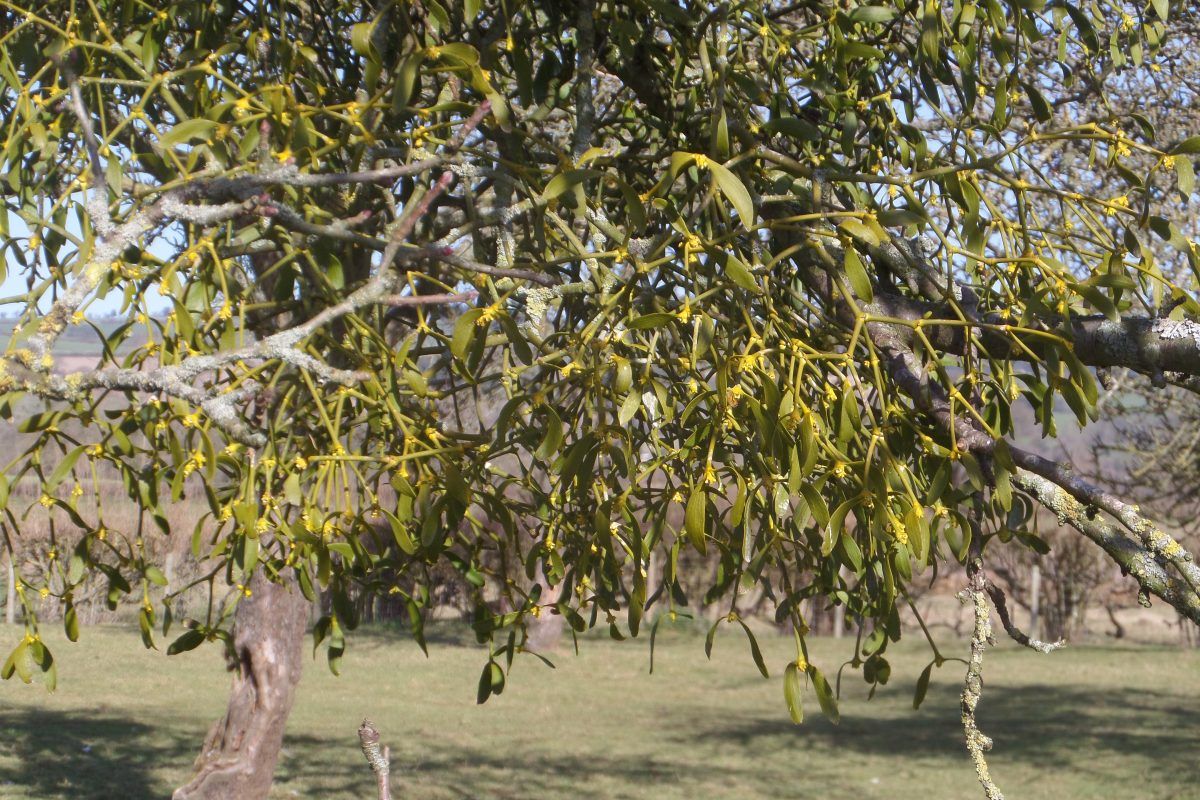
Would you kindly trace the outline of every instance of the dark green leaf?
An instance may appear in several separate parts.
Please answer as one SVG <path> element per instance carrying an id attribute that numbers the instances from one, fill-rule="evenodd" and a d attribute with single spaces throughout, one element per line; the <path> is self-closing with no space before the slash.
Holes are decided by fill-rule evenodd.
<path id="1" fill-rule="evenodd" d="M 708 166 L 722 194 L 738 214 L 739 219 L 743 227 L 750 228 L 754 222 L 754 208 L 752 199 L 744 184 L 732 171 L 715 161 L 709 160 Z"/>
<path id="2" fill-rule="evenodd" d="M 871 281 L 857 251 L 852 247 L 847 247 L 845 251 L 844 264 L 847 277 L 856 296 L 861 300 L 870 303 L 873 299 L 873 289 Z"/>
<path id="3" fill-rule="evenodd" d="M 200 630 L 192 629 L 187 631 L 170 644 L 167 650 L 167 655 L 174 655 L 194 649 L 204 642 L 206 637 Z"/>
<path id="4" fill-rule="evenodd" d="M 811 664 L 807 667 L 822 711 L 832 723 L 837 724 L 841 721 L 837 700 L 830 686 L 819 669 Z"/>
<path id="5" fill-rule="evenodd" d="M 764 661 L 762 653 L 756 638 L 749 626 L 739 617 L 737 620 L 745 632 L 748 638 L 752 657 L 756 666 L 764 678 L 769 678 L 769 673 Z"/>
<path id="6" fill-rule="evenodd" d="M 917 682 L 913 700 L 913 706 L 914 710 L 919 708 L 927 693 L 931 675 L 931 670 L 935 663 L 931 662 L 921 673 Z"/>
<path id="7" fill-rule="evenodd" d="M 785 669 L 783 685 L 785 700 L 790 716 L 794 723 L 799 724 L 803 723 L 803 712 L 802 701 L 803 687 L 799 670 L 795 662 L 789 662 Z"/>

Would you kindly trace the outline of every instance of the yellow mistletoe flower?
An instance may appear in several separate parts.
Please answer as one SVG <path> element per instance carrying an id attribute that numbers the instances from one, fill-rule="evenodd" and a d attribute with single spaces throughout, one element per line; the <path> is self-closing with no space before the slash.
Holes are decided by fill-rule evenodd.
<path id="1" fill-rule="evenodd" d="M 484 308 L 474 325 L 482 327 L 487 325 L 492 321 L 498 318 L 502 312 L 498 303 L 494 303 Z"/>

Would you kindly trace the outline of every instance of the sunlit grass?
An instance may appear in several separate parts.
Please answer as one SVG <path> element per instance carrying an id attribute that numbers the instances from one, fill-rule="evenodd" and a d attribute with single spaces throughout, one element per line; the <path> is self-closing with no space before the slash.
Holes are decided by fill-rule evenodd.
<path id="1" fill-rule="evenodd" d="M 861 679 L 848 671 L 843 680 L 842 723 L 836 728 L 823 719 L 810 693 L 803 727 L 789 722 L 778 676 L 793 654 L 791 638 L 764 636 L 761 642 L 774 678 L 759 678 L 740 632 L 731 628 L 718 638 L 711 662 L 704 659 L 702 638 L 690 632 L 660 634 L 653 675 L 648 674 L 648 641 L 588 640 L 577 657 L 564 651 L 552 671 L 531 658 L 517 663 L 504 694 L 477 707 L 474 688 L 487 654 L 458 635 L 431 644 L 428 660 L 409 640 L 385 631 L 368 631 L 352 639 L 341 677 L 330 676 L 321 658 L 308 664 L 289 729 L 274 796 L 328 800 L 372 797 L 373 780 L 356 745 L 355 727 L 369 714 L 392 746 L 397 798 L 688 798 L 887 798 L 921 800 L 982 797 L 961 742 L 957 703 L 962 664 L 949 663 L 934 675 L 928 698 L 918 712 L 910 708 L 914 681 L 928 657 L 915 638 L 894 650 L 892 682 L 869 703 Z M 980 723 L 997 742 L 991 760 L 994 776 L 1010 798 L 1200 798 L 1200 652 L 1161 647 L 1080 646 L 1044 657 L 1005 643 L 988 655 Z M 164 798 L 185 777 L 207 727 L 222 711 L 227 680 L 216 648 L 171 658 L 142 650 L 134 629 L 87 628 L 80 644 L 57 643 L 60 688 L 54 695 L 10 681 L 0 685 L 0 798 Z M 832 674 L 853 642 L 822 640 L 813 645 L 814 660 Z M 4 642 L 13 641 L 17 631 L 0 628 Z M 947 654 L 964 649 L 947 642 Z"/>

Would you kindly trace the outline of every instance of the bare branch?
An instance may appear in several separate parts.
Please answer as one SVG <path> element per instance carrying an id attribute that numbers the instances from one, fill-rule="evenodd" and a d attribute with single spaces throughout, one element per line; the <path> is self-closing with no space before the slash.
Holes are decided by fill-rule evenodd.
<path id="1" fill-rule="evenodd" d="M 1200 596 L 1200 567 L 1189 552 L 1176 540 L 1143 516 L 1138 508 L 1079 477 L 1061 464 L 1017 448 L 1010 448 L 1015 464 L 1052 482 L 1062 488 L 1086 508 L 1099 509 L 1109 514 L 1138 537 L 1145 549 L 1155 557 L 1174 566 L 1191 587 L 1192 593 Z M 1095 512 L 1085 512 L 1094 518 Z"/>
<path id="2" fill-rule="evenodd" d="M 521 269 L 492 266 L 471 260 L 458 255 L 448 248 L 424 248 L 417 253 L 443 262 L 463 270 L 492 276 L 513 278 L 548 287 L 556 285 L 556 281 L 551 277 L 543 274 Z"/>
<path id="3" fill-rule="evenodd" d="M 444 166 L 448 163 L 447 158 L 439 156 L 411 163 L 351 172 L 307 174 L 299 172 L 294 165 L 283 165 L 279 168 L 243 178 L 228 179 L 231 190 L 240 190 L 243 183 L 245 187 L 256 186 L 262 189 L 272 185 L 283 185 L 308 188 L 336 186 L 351 184 L 371 183 L 390 185 L 400 178 L 416 176 L 424 172 Z"/>
<path id="4" fill-rule="evenodd" d="M 1047 654 L 1066 645 L 1065 640 L 1059 640 L 1053 644 L 1030 638 L 1013 623 L 1007 607 L 1006 597 L 1002 589 L 990 580 L 984 579 L 984 588 L 996 609 L 1005 630 L 1012 639 L 1023 646 Z"/>
<path id="5" fill-rule="evenodd" d="M 91 116 L 87 110 L 77 76 L 67 63 L 67 58 L 60 58 L 56 62 L 67 84 L 70 98 L 70 106 L 80 125 L 83 140 L 90 166 L 90 178 L 85 207 L 92 224 L 98 235 L 102 239 L 111 235 L 117 229 L 108 209 L 108 196 L 104 165 L 101 159 L 98 139 L 95 132 Z"/>
<path id="6" fill-rule="evenodd" d="M 961 719 L 964 730 L 966 745 L 987 800 L 1003 800 L 1003 794 L 992 780 L 985 755 L 993 745 L 992 739 L 981 732 L 976 724 L 976 711 L 982 692 L 982 669 L 984 653 L 988 644 L 994 644 L 986 596 L 981 589 L 973 586 L 962 591 L 959 595 L 959 600 L 973 604 L 974 622 L 968 667 L 961 696 Z"/>
<path id="7" fill-rule="evenodd" d="M 467 292 L 420 295 L 391 295 L 380 299 L 379 303 L 394 307 L 405 307 L 431 305 L 449 305 L 457 303 L 469 303 L 478 297 L 478 292 L 474 291 L 465 291 Z"/>
<path id="8" fill-rule="evenodd" d="M 390 752 L 388 747 L 380 744 L 380 733 L 369 719 L 364 719 L 358 730 L 359 739 L 362 751 L 376 778 L 379 800 L 391 800 L 390 785 L 390 766 L 389 762 Z"/>
<path id="9" fill-rule="evenodd" d="M 1180 578 L 1172 575 L 1147 547 L 1131 538 L 1096 514 L 1091 512 L 1065 489 L 1048 479 L 1020 468 L 1014 478 L 1014 484 L 1052 511 L 1065 523 L 1075 528 L 1099 546 L 1127 573 L 1137 581 L 1142 592 L 1158 597 L 1189 619 L 1200 625 L 1200 593 Z"/>

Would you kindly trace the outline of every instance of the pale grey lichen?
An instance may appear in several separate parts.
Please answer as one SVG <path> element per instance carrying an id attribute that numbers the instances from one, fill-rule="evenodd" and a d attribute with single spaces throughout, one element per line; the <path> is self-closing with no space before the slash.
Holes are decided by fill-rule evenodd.
<path id="1" fill-rule="evenodd" d="M 635 258 L 642 259 L 649 255 L 653 242 L 651 238 L 630 238 L 626 245 L 626 249 L 629 254 Z"/>
<path id="2" fill-rule="evenodd" d="M 1062 487 L 1043 477 L 1019 468 L 1014 483 L 1099 546 L 1127 573 L 1136 580 L 1142 591 L 1157 596 L 1186 617 L 1200 624 L 1200 582 L 1196 565 L 1190 554 L 1169 536 L 1155 537 L 1150 531 L 1161 533 L 1141 517 L 1133 507 L 1122 507 L 1117 510 L 1123 513 L 1122 523 L 1133 530 L 1137 538 L 1130 537 L 1099 515 L 1089 515 L 1085 506 Z M 1182 580 L 1168 572 L 1168 566 L 1174 566 L 1182 576 Z"/>
<path id="3" fill-rule="evenodd" d="M 479 166 L 475 164 L 461 163 L 463 164 L 452 164 L 448 167 L 453 173 L 462 178 L 472 179 L 480 176 L 483 172 Z"/>
<path id="4" fill-rule="evenodd" d="M 992 739 L 981 732 L 976 723 L 976 709 L 982 694 L 982 667 L 984 650 L 988 644 L 994 644 L 986 594 L 981 590 L 970 588 L 959 593 L 959 600 L 973 604 L 974 622 L 969 662 L 961 698 L 961 718 L 968 750 L 987 800 L 1003 800 L 1003 794 L 992 780 L 985 754 L 993 745 Z"/>
<path id="5" fill-rule="evenodd" d="M 1160 338 L 1169 340 L 1188 339 L 1200 344 L 1200 322 L 1184 319 L 1180 320 L 1166 319 L 1161 319 L 1154 322 L 1152 329 Z"/>
<path id="6" fill-rule="evenodd" d="M 522 290 L 525 306 L 525 319 L 521 326 L 525 333 L 540 337 L 543 324 L 548 311 L 550 302 L 556 299 L 556 293 L 553 287 L 527 287 Z"/>

